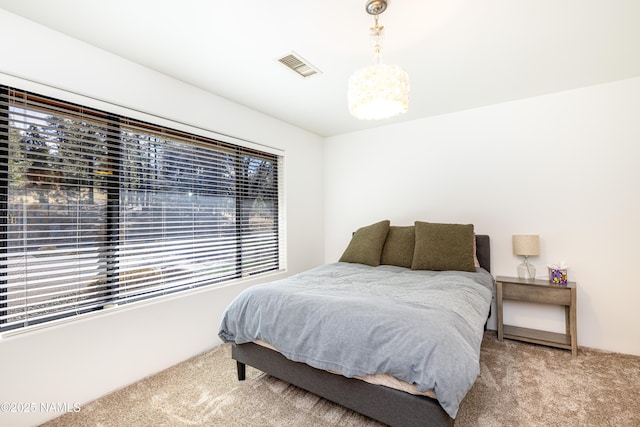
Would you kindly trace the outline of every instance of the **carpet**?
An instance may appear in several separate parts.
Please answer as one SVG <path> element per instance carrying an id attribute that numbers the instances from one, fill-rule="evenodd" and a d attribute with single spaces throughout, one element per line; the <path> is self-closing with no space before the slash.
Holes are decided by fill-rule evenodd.
<path id="1" fill-rule="evenodd" d="M 640 357 L 580 348 L 576 358 L 567 351 L 512 341 L 497 342 L 495 331 L 487 331 L 484 335 L 480 358 L 481 374 L 463 401 L 455 423 L 455 427 L 532 426 L 640 426 Z M 230 345 L 223 345 L 213 350 L 197 356 L 150 377 L 82 406 L 80 412 L 66 414 L 42 425 L 48 427 L 90 426 L 94 427 L 127 426 L 315 426 L 383 426 L 372 420 L 248 367 L 246 381 L 237 382 L 235 363 L 230 357 Z"/>

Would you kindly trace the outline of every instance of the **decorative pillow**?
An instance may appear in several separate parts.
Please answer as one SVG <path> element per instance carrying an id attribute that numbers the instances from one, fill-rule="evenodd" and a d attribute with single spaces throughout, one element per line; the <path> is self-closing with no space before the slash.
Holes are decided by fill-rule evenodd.
<path id="1" fill-rule="evenodd" d="M 411 267 L 414 254 L 415 240 L 415 226 L 390 226 L 383 248 L 380 263 L 387 265 L 391 265 L 409 268 Z"/>
<path id="2" fill-rule="evenodd" d="M 480 268 L 481 266 L 477 257 L 477 244 L 476 239 L 474 234 L 474 241 L 473 239 L 474 244 L 473 249 L 474 265 L 476 268 Z"/>
<path id="3" fill-rule="evenodd" d="M 415 270 L 430 270 L 439 271 L 450 270 L 475 272 L 473 249 L 475 238 L 473 224 L 441 224 L 415 221 L 415 249 L 411 268 Z"/>
<path id="4" fill-rule="evenodd" d="M 390 220 L 384 220 L 377 223 L 358 229 L 354 234 L 348 246 L 338 261 L 342 262 L 359 263 L 374 266 L 379 266 L 383 247 L 389 230 Z"/>

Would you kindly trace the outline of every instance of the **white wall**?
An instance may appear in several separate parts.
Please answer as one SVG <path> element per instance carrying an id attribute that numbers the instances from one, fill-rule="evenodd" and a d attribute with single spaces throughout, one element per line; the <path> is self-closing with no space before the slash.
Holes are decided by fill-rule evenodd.
<path id="1" fill-rule="evenodd" d="M 489 234 L 492 240 L 492 266 L 494 275 L 516 275 L 516 265 L 521 261 L 512 254 L 511 239 L 512 234 L 540 234 L 541 255 L 532 259 L 541 276 L 547 276 L 545 265 L 563 260 L 569 265 L 569 280 L 578 282 L 578 345 L 640 355 L 640 312 L 637 307 L 640 300 L 640 279 L 635 271 L 640 253 L 640 77 L 575 90 L 332 137 L 325 140 L 325 198 L 326 220 L 325 262 L 336 261 L 348 243 L 352 231 L 361 226 L 383 219 L 390 219 L 392 224 L 405 225 L 417 220 L 475 224 L 476 233 Z M 505 303 L 505 322 L 564 332 L 563 310 L 558 307 Z"/>
<path id="2" fill-rule="evenodd" d="M 104 109 L 104 103 L 77 96 L 73 92 L 141 111 L 280 149 L 285 151 L 285 189 L 288 273 L 273 274 L 272 279 L 320 265 L 324 256 L 322 242 L 324 238 L 323 191 L 322 138 L 182 83 L 0 10 L 0 82 Z M 223 310 L 234 296 L 253 282 L 240 282 L 224 287 L 200 291 L 141 306 L 118 309 L 105 314 L 0 340 L 0 402 L 69 403 L 84 403 L 218 345 L 217 330 Z M 36 413 L 14 414 L 0 411 L 0 426 L 34 425 L 60 414 L 40 410 L 38 405 Z M 127 108 L 109 107 L 110 111 L 127 113 Z"/>

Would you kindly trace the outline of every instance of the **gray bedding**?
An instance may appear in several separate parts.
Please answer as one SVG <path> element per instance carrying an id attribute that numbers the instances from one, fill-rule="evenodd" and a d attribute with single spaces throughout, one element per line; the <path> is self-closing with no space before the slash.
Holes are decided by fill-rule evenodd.
<path id="1" fill-rule="evenodd" d="M 484 324 L 488 316 L 494 283 L 491 275 L 481 268 L 475 273 L 418 271 L 387 265 L 376 267 L 350 263 L 333 263 L 277 281 L 251 287 L 240 294 L 227 308 L 220 326 L 219 335 L 223 341 L 239 344 L 260 340 L 266 341 L 290 360 L 302 362 L 319 369 L 337 371 L 348 377 L 385 373 L 416 386 L 421 391 L 433 390 L 441 406 L 454 419 L 461 401 L 473 384 L 479 372 L 479 356 Z"/>

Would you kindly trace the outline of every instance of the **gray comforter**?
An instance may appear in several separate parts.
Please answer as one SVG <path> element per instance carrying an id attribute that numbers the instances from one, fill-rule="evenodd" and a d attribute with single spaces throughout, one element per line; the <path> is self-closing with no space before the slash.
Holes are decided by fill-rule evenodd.
<path id="1" fill-rule="evenodd" d="M 418 271 L 392 266 L 372 267 L 360 264 L 333 263 L 277 281 L 251 287 L 240 294 L 226 309 L 218 334 L 223 341 L 239 344 L 260 340 L 266 341 L 291 360 L 304 363 L 319 369 L 337 371 L 348 377 L 385 373 L 416 386 L 421 391 L 433 390 L 440 404 L 451 417 L 455 418 L 461 401 L 473 384 L 479 373 L 479 356 L 484 324 L 488 316 L 493 287 L 493 277 L 482 268 L 475 273 Z"/>

